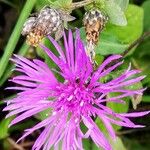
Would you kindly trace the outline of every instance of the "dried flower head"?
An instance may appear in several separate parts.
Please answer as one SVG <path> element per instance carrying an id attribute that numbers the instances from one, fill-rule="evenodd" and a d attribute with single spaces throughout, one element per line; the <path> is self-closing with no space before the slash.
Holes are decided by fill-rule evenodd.
<path id="1" fill-rule="evenodd" d="M 107 83 L 99 82 L 101 78 L 107 75 L 123 63 L 124 62 L 118 62 L 112 66 L 107 67 L 109 63 L 120 58 L 120 55 L 111 56 L 102 63 L 96 71 L 94 71 L 89 58 L 86 54 L 84 46 L 77 30 L 75 42 L 73 39 L 72 32 L 69 30 L 68 41 L 64 33 L 64 40 L 65 50 L 63 50 L 53 38 L 49 37 L 49 38 L 56 48 L 58 52 L 59 56 L 54 55 L 48 48 L 43 45 L 40 45 L 47 54 L 58 66 L 60 70 L 54 71 L 61 75 L 64 81 L 60 82 L 54 75 L 47 64 L 37 59 L 31 61 L 21 56 L 16 56 L 12 61 L 16 63 L 16 70 L 24 74 L 17 76 L 12 79 L 12 81 L 22 86 L 9 87 L 9 89 L 21 90 L 17 97 L 8 101 L 5 111 L 10 111 L 7 117 L 14 115 L 17 115 L 10 125 L 13 125 L 40 112 L 41 112 L 50 108 L 51 112 L 47 114 L 47 118 L 31 128 L 26 130 L 24 135 L 19 140 L 19 141 L 27 136 L 36 130 L 44 127 L 43 131 L 34 143 L 32 150 L 50 150 L 50 148 L 68 150 L 76 150 L 78 149 L 83 150 L 82 139 L 90 137 L 98 147 L 101 147 L 106 150 L 112 150 L 111 146 L 92 118 L 99 117 L 103 122 L 112 138 L 116 138 L 115 132 L 113 129 L 112 124 L 133 128 L 144 126 L 136 125 L 127 118 L 142 116 L 147 114 L 150 112 L 126 113 L 117 113 L 104 105 L 104 102 L 112 102 L 125 104 L 122 98 L 135 95 L 142 95 L 144 89 L 134 90 L 127 90 L 125 87 L 132 85 L 142 80 L 145 76 L 134 77 L 141 71 L 135 70 L 130 70 L 130 67 L 121 75 L 116 78 L 106 82 Z M 113 92 L 121 93 L 120 95 L 109 98 L 106 96 Z M 81 129 L 81 124 L 88 128 L 85 134 Z"/>
<path id="2" fill-rule="evenodd" d="M 23 27 L 22 34 L 23 35 L 27 35 L 27 43 L 30 45 L 34 46 L 38 46 L 38 45 L 45 36 L 55 33 L 55 39 L 57 40 L 62 37 L 62 35 L 64 28 L 64 22 L 71 21 L 75 19 L 75 18 L 71 16 L 65 12 L 46 6 L 38 13 L 37 13 L 29 18 L 28 18 Z"/>
<path id="3" fill-rule="evenodd" d="M 105 26 L 106 22 L 107 22 L 108 18 L 103 12 L 96 9 L 95 10 L 91 10 L 88 12 L 86 12 L 84 17 L 83 21 L 85 28 L 86 32 L 87 46 L 87 51 L 88 55 L 92 58 L 90 59 L 94 59 L 95 56 L 94 47 L 97 43 L 98 41 L 100 32 L 102 31 Z"/>

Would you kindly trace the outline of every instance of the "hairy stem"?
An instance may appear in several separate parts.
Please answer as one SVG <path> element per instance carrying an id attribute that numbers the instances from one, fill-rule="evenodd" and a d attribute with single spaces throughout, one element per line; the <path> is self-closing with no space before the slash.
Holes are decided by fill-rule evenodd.
<path id="1" fill-rule="evenodd" d="M 80 2 L 73 3 L 71 8 L 72 10 L 82 7 L 91 3 L 95 1 L 93 0 L 84 0 Z"/>
<path id="2" fill-rule="evenodd" d="M 130 51 L 131 49 L 132 51 L 132 47 L 133 49 L 136 45 L 137 46 L 147 38 L 150 36 L 150 32 L 145 32 L 142 36 L 135 41 L 126 49 L 122 55 L 124 58 Z"/>
<path id="3" fill-rule="evenodd" d="M 135 41 L 126 49 L 122 55 L 123 57 L 115 61 L 111 62 L 108 66 L 108 67 L 112 66 L 118 62 L 122 61 L 125 56 L 126 58 L 126 56 L 132 49 L 133 48 L 136 46 L 137 46 L 147 38 L 150 36 L 150 32 L 145 32 L 142 36 Z"/>
<path id="4" fill-rule="evenodd" d="M 118 136 L 121 136 L 127 134 L 132 134 L 136 132 L 149 131 L 150 129 L 150 127 L 146 127 L 146 128 L 132 129 L 121 131 L 116 132 L 117 137 Z"/>

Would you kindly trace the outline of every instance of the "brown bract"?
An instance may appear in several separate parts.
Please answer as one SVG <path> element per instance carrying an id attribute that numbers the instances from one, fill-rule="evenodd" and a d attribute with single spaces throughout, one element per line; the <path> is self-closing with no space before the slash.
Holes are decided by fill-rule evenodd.
<path id="1" fill-rule="evenodd" d="M 102 31 L 105 26 L 106 22 L 107 22 L 107 18 L 101 11 L 97 10 L 92 10 L 90 11 L 85 14 L 83 22 L 85 27 L 86 33 L 86 38 L 88 42 L 91 41 L 92 41 L 93 44 L 97 44 L 100 32 Z"/>
<path id="2" fill-rule="evenodd" d="M 86 49 L 87 54 L 90 58 L 92 62 L 93 62 L 93 61 L 95 57 L 95 53 L 94 49 L 96 44 L 97 44 L 99 39 L 99 35 L 105 26 L 106 23 L 108 19 L 106 15 L 102 12 L 98 10 L 91 10 L 88 12 L 86 12 L 83 20 L 84 25 L 86 33 L 86 38 L 87 42 Z"/>
<path id="3" fill-rule="evenodd" d="M 59 40 L 62 36 L 64 29 L 64 22 L 70 21 L 74 20 L 74 17 L 71 16 L 65 12 L 46 6 L 38 13 L 33 14 L 32 16 L 28 18 L 23 27 L 22 34 L 22 35 L 27 36 L 27 44 L 34 46 L 38 46 L 42 39 L 46 36 L 53 34 L 55 34 L 55 40 Z"/>

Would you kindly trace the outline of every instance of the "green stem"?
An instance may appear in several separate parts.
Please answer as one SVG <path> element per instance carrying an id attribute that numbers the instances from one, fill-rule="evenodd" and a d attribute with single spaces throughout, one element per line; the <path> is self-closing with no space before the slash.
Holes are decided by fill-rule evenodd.
<path id="1" fill-rule="evenodd" d="M 13 53 L 13 52 L 20 37 L 21 32 L 22 28 L 23 25 L 26 19 L 29 15 L 33 8 L 35 4 L 36 0 L 27 0 L 21 13 L 17 23 L 11 35 L 7 45 L 4 51 L 4 53 L 1 59 L 0 64 L 0 78 L 2 77 L 3 73 L 4 73 L 9 61 L 9 59 Z"/>
<path id="2" fill-rule="evenodd" d="M 7 79 L 11 76 L 12 70 L 15 66 L 14 64 L 11 64 L 7 66 L 7 68 L 4 73 L 2 77 L 1 76 L 0 85 L 1 87 Z M 24 43 L 21 48 L 19 52 L 17 53 L 20 55 L 24 56 L 27 52 L 30 46 L 25 43 Z"/>

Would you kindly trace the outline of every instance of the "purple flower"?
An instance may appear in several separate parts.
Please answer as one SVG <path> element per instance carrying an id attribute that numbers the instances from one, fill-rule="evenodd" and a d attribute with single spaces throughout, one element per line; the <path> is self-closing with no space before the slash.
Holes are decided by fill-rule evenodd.
<path id="1" fill-rule="evenodd" d="M 59 70 L 52 70 L 60 75 L 64 81 L 60 82 L 54 75 L 52 71 L 45 63 L 40 60 L 35 59 L 31 61 L 21 56 L 16 56 L 12 61 L 16 63 L 16 70 L 22 73 L 24 75 L 18 75 L 11 80 L 21 86 L 9 87 L 8 89 L 20 90 L 16 98 L 7 101 L 7 107 L 3 110 L 10 111 L 7 117 L 16 115 L 15 119 L 11 122 L 11 126 L 25 119 L 35 115 L 45 110 L 49 109 L 51 110 L 49 114 L 47 114 L 47 118 L 31 128 L 26 130 L 23 136 L 19 140 L 19 141 L 27 136 L 36 130 L 44 127 L 43 131 L 34 143 L 32 150 L 49 150 L 53 147 L 56 150 L 60 148 L 64 150 L 76 150 L 78 149 L 83 150 L 82 139 L 90 137 L 98 147 L 101 147 L 106 150 L 110 150 L 112 149 L 109 143 L 92 118 L 99 117 L 106 127 L 110 135 L 114 140 L 115 136 L 115 132 L 112 127 L 112 123 L 121 126 L 133 128 L 144 127 L 140 125 L 136 125 L 127 118 L 136 117 L 145 115 L 149 113 L 148 111 L 135 113 L 116 113 L 102 103 L 110 101 L 113 102 L 126 104 L 121 98 L 137 95 L 142 95 L 144 89 L 134 90 L 128 90 L 126 87 L 143 80 L 144 76 L 134 77 L 141 72 L 137 70 L 130 70 L 131 66 L 123 73 L 120 76 L 105 83 L 99 82 L 101 78 L 106 76 L 123 63 L 124 62 L 117 62 L 114 66 L 109 66 L 110 62 L 120 59 L 120 55 L 111 56 L 104 61 L 95 72 L 89 58 L 86 54 L 84 46 L 77 30 L 75 41 L 73 39 L 72 32 L 69 30 L 68 40 L 64 34 L 64 40 L 65 50 L 62 49 L 55 40 L 49 37 L 50 40 L 56 48 L 59 56 L 54 55 L 48 48 L 43 45 L 40 45 L 47 54 L 57 65 Z M 107 94 L 116 92 L 121 94 L 107 99 Z M 80 127 L 82 125 L 86 126 L 87 130 L 84 134 Z"/>

